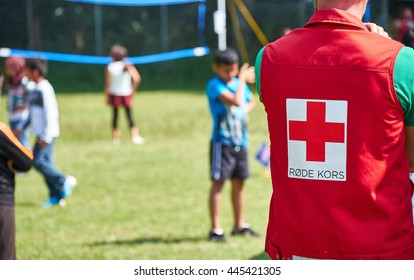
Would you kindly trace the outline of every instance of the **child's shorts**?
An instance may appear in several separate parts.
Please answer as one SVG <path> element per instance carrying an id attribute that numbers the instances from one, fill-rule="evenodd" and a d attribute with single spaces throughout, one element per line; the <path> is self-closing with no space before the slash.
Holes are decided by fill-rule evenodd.
<path id="1" fill-rule="evenodd" d="M 109 97 L 109 103 L 116 108 L 120 107 L 122 105 L 127 108 L 130 108 L 132 104 L 132 95 L 122 96 L 114 95 L 110 94 Z"/>
<path id="2" fill-rule="evenodd" d="M 224 145 L 218 142 L 211 142 L 210 147 L 210 161 L 211 179 L 223 181 L 229 179 L 239 179 L 243 180 L 248 178 L 250 174 L 248 162 L 248 156 L 247 149 L 243 148 Z"/>

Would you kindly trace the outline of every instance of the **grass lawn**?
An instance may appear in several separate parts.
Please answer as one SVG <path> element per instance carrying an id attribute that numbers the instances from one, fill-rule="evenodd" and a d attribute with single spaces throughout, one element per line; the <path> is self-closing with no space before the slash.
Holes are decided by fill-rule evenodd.
<path id="1" fill-rule="evenodd" d="M 227 244 L 217 244 L 206 241 L 210 225 L 208 214 L 208 194 L 210 186 L 208 158 L 209 140 L 211 132 L 211 120 L 204 92 L 147 91 L 138 93 L 134 100 L 134 115 L 142 135 L 146 141 L 144 145 L 135 145 L 130 142 L 124 112 L 119 116 L 122 129 L 121 145 L 114 145 L 111 140 L 110 121 L 110 109 L 104 105 L 103 94 L 88 93 L 58 94 L 61 132 L 55 147 L 55 162 L 58 169 L 77 178 L 78 183 L 66 206 L 42 210 L 39 205 L 48 195 L 46 186 L 39 174 L 33 169 L 25 176 L 16 177 L 16 193 L 17 258 L 29 260 L 91 260 L 143 260 L 266 259 L 263 249 L 271 187 L 270 180 L 262 176 L 264 169 L 253 157 L 262 141 L 267 139 L 265 113 L 260 102 L 250 116 L 250 163 L 252 176 L 246 183 L 246 221 L 263 234 L 261 238 L 235 237 Z M 230 186 L 226 185 L 223 200 L 221 218 L 228 236 L 233 225 L 230 197 Z M 3 109 L 1 119 L 6 120 Z"/>

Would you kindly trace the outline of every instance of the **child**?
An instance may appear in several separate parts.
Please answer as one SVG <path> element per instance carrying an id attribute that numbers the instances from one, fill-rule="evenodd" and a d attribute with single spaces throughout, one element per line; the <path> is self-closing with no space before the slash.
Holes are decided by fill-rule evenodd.
<path id="1" fill-rule="evenodd" d="M 121 105 L 125 107 L 130 129 L 131 139 L 134 144 L 142 144 L 144 140 L 139 134 L 138 128 L 135 125 L 132 116 L 131 110 L 133 93 L 135 92 L 141 82 L 141 77 L 133 64 L 128 63 L 125 59 L 127 55 L 127 49 L 119 45 L 114 45 L 111 50 L 110 55 L 112 57 L 113 61 L 109 63 L 105 70 L 105 90 L 106 102 L 113 107 L 112 132 L 113 144 L 119 144 L 120 140 L 120 131 L 118 127 L 118 109 Z"/>
<path id="2" fill-rule="evenodd" d="M 17 127 L 18 123 L 28 118 L 29 111 L 28 110 L 28 87 L 30 84 L 26 76 L 25 69 L 25 59 L 21 57 L 10 57 L 5 60 L 5 72 L 7 79 L 8 116 L 10 128 L 13 130 Z M 25 147 L 29 147 L 29 134 L 27 129 L 24 129 L 18 139 Z"/>
<path id="3" fill-rule="evenodd" d="M 13 134 L 9 127 L 0 122 L 0 260 L 16 260 L 15 235 L 15 214 L 14 203 L 15 181 L 15 171 L 25 172 L 31 169 L 33 157 L 31 151 L 24 147 Z"/>
<path id="4" fill-rule="evenodd" d="M 232 49 L 227 49 L 223 51 L 216 51 L 213 71 L 217 75 L 208 82 L 206 90 L 213 121 L 213 131 L 210 146 L 211 179 L 212 183 L 209 202 L 210 214 L 212 226 L 209 236 L 209 241 L 220 242 L 227 241 L 220 223 L 220 206 L 223 186 L 226 180 L 231 180 L 232 188 L 232 201 L 234 216 L 234 227 L 231 235 L 243 235 L 260 236 L 244 222 L 244 195 L 243 190 L 244 182 L 249 176 L 247 149 L 248 143 L 247 119 L 248 113 L 254 108 L 255 104 L 252 94 L 246 83 L 253 83 L 255 80 L 254 67 L 244 64 L 239 71 L 239 61 L 237 53 Z"/>
<path id="5" fill-rule="evenodd" d="M 45 60 L 41 59 L 28 59 L 26 62 L 26 68 L 29 79 L 35 82 L 36 85 L 29 98 L 29 117 L 27 121 L 20 122 L 17 127 L 16 134 L 18 137 L 30 121 L 32 134 L 36 137 L 36 142 L 33 149 L 35 169 L 43 175 L 49 190 L 50 198 L 40 205 L 46 208 L 56 205 L 65 206 L 65 198 L 71 194 L 73 188 L 76 184 L 76 179 L 71 176 L 66 176 L 55 169 L 53 162 L 53 152 L 56 139 L 60 133 L 58 119 L 58 107 L 54 90 L 51 84 L 45 78 L 47 71 L 47 64 Z"/>

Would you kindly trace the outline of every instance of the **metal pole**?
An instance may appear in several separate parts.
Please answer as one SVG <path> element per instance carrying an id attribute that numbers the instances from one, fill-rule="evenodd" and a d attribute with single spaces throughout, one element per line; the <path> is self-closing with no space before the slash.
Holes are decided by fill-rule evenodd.
<path id="1" fill-rule="evenodd" d="M 97 4 L 95 6 L 94 4 L 95 22 L 95 49 L 96 55 L 102 55 L 103 51 L 103 41 L 102 22 L 102 9 L 101 5 Z"/>
<path id="2" fill-rule="evenodd" d="M 371 8 L 370 1 L 368 1 L 365 13 L 363 17 L 363 21 L 366 22 L 370 22 L 371 20 Z"/>
<path id="3" fill-rule="evenodd" d="M 388 18 L 389 5 L 388 0 L 382 0 L 381 3 L 381 8 L 380 25 L 382 26 L 386 29 L 389 29 L 384 27 L 388 26 L 387 25 L 389 19 Z"/>
<path id="4" fill-rule="evenodd" d="M 218 0 L 218 10 L 214 13 L 215 31 L 218 35 L 218 46 L 219 50 L 223 50 L 227 48 L 227 45 L 226 40 L 227 42 L 226 33 L 226 0 Z"/>
<path id="5" fill-rule="evenodd" d="M 161 37 L 161 51 L 164 52 L 168 51 L 169 47 L 168 40 L 168 7 L 165 5 L 161 5 L 160 8 L 161 17 L 160 17 Z"/>
<path id="6" fill-rule="evenodd" d="M 33 4 L 32 0 L 26 0 L 26 12 L 27 24 L 28 44 L 28 49 L 33 49 L 35 46 L 35 39 L 34 32 L 35 34 L 34 28 L 33 9 Z"/>

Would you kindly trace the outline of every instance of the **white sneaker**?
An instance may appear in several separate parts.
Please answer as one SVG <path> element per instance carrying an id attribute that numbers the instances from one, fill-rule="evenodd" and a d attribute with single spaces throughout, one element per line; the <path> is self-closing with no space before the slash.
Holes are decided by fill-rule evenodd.
<path id="1" fill-rule="evenodd" d="M 77 183 L 77 181 L 75 177 L 71 176 L 67 176 L 63 186 L 62 194 L 62 198 L 66 198 L 67 197 L 71 194 L 73 189 Z"/>
<path id="2" fill-rule="evenodd" d="M 140 136 L 133 136 L 135 137 L 131 137 L 133 138 L 131 139 L 134 144 L 143 144 L 144 142 L 144 138 Z"/>
<path id="3" fill-rule="evenodd" d="M 118 138 L 114 138 L 113 140 L 113 144 L 117 145 L 120 144 L 120 139 Z"/>

